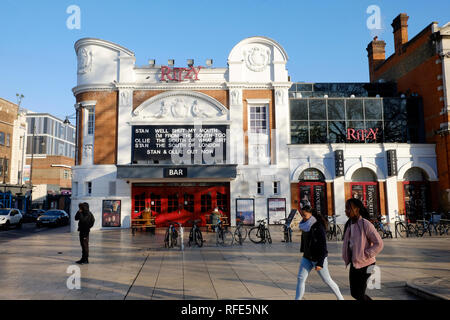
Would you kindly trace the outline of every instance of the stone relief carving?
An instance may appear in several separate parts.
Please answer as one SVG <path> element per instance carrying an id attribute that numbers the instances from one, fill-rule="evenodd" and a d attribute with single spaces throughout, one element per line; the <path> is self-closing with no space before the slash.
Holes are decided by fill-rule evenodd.
<path id="1" fill-rule="evenodd" d="M 120 94 L 120 105 L 128 105 L 130 104 L 130 100 L 131 94 L 129 91 L 121 91 Z"/>
<path id="2" fill-rule="evenodd" d="M 277 90 L 275 91 L 276 99 L 276 104 L 284 104 L 284 92 L 281 90 Z"/>
<path id="3" fill-rule="evenodd" d="M 83 74 L 91 72 L 92 67 L 93 57 L 92 51 L 88 50 L 85 48 L 80 48 L 78 51 L 78 56 L 77 54 L 78 62 L 78 74 Z"/>
<path id="4" fill-rule="evenodd" d="M 269 49 L 265 48 L 258 47 L 254 47 L 248 50 L 244 50 L 245 63 L 246 63 L 247 68 L 253 71 L 258 72 L 264 71 L 269 63 L 270 63 L 270 55 L 271 53 Z"/>
<path id="5" fill-rule="evenodd" d="M 175 119 L 198 118 L 219 118 L 227 114 L 227 111 L 220 109 L 201 100 L 195 98 L 185 97 L 178 97 L 174 98 L 168 98 L 154 103 L 142 109 L 133 111 L 133 115 L 144 119 L 148 118 L 165 119 Z"/>
<path id="6" fill-rule="evenodd" d="M 232 103 L 233 105 L 237 105 L 240 104 L 240 91 L 238 90 L 232 90 L 231 93 Z"/>
<path id="7" fill-rule="evenodd" d="M 83 157 L 85 160 L 86 161 L 92 161 L 92 155 L 93 145 L 91 144 L 85 144 L 83 148 Z"/>
<path id="8" fill-rule="evenodd" d="M 155 115 L 155 118 L 163 118 L 167 116 L 168 112 L 168 108 L 167 108 L 164 100 L 163 102 L 162 100 L 161 105 L 159 112 Z"/>

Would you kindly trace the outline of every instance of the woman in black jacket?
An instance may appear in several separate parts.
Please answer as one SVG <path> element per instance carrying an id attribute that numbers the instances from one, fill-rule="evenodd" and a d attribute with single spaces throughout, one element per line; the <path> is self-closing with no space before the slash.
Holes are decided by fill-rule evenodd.
<path id="1" fill-rule="evenodd" d="M 330 288 L 336 296 L 338 300 L 344 300 L 338 286 L 331 278 L 328 269 L 326 237 L 326 220 L 319 214 L 314 211 L 310 206 L 306 205 L 300 212 L 303 219 L 299 226 L 302 231 L 300 252 L 304 253 L 303 257 L 300 264 L 298 275 L 298 279 L 295 300 L 301 300 L 305 291 L 305 283 L 310 271 L 314 268 L 319 274 L 322 279 Z"/>
<path id="2" fill-rule="evenodd" d="M 79 204 L 79 210 L 75 216 L 75 220 L 79 220 L 78 227 L 80 243 L 82 250 L 82 258 L 75 263 L 82 264 L 87 264 L 89 263 L 88 259 L 89 255 L 89 233 L 95 222 L 95 219 L 93 215 L 89 210 L 89 205 L 85 202 Z"/>

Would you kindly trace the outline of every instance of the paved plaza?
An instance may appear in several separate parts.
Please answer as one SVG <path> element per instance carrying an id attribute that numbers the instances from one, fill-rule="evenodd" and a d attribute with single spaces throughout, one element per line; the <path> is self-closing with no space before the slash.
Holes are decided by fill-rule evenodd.
<path id="1" fill-rule="evenodd" d="M 243 246 L 216 247 L 212 233 L 204 233 L 207 241 L 203 248 L 165 249 L 163 244 L 164 230 L 158 230 L 155 235 L 147 232 L 138 232 L 134 237 L 129 230 L 97 231 L 90 234 L 90 264 L 81 266 L 81 289 L 68 290 L 66 282 L 71 275 L 67 271 L 81 255 L 78 236 L 69 232 L 69 227 L 50 229 L 35 229 L 33 225 L 27 224 L 20 230 L 0 231 L 0 299 L 119 299 L 278 299 L 289 300 L 294 299 L 300 256 L 299 250 L 300 242 L 299 234 L 294 232 L 294 243 L 281 243 L 281 227 L 271 226 L 274 242 L 270 245 L 254 244 L 246 240 Z M 378 300 L 412 300 L 421 298 L 406 289 L 406 283 L 421 278 L 450 278 L 450 254 L 449 237 L 427 237 L 429 238 L 395 239 L 385 240 L 385 248 L 376 260 L 381 272 L 381 289 L 368 290 L 368 295 Z M 330 273 L 346 299 L 351 299 L 348 282 L 348 272 L 341 258 L 342 242 L 328 242 Z M 312 271 L 306 285 L 305 300 L 334 300 L 334 296 L 315 271 Z"/>

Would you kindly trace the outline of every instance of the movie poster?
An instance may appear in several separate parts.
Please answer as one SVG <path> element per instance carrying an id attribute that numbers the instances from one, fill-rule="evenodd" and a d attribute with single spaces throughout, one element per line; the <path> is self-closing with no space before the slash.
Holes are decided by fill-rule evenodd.
<path id="1" fill-rule="evenodd" d="M 280 220 L 286 218 L 286 199 L 284 198 L 269 198 L 268 201 L 268 223 L 271 224 L 281 224 L 285 222 Z"/>
<path id="2" fill-rule="evenodd" d="M 121 200 L 103 200 L 102 217 L 102 227 L 120 227 L 121 225 Z"/>
<path id="3" fill-rule="evenodd" d="M 236 199 L 236 221 L 240 221 L 241 222 L 245 225 L 251 225 L 251 226 L 255 225 L 254 199 Z"/>

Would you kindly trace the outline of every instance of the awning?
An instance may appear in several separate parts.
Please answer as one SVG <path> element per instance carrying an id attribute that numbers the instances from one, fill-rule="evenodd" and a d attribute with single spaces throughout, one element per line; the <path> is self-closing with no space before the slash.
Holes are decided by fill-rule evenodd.
<path id="1" fill-rule="evenodd" d="M 229 165 L 230 164 L 222 165 L 148 165 L 135 164 L 131 165 L 117 165 L 117 179 L 165 179 L 169 180 L 173 178 L 200 179 L 209 179 L 213 178 L 226 179 L 235 179 L 237 172 L 237 164 Z"/>

